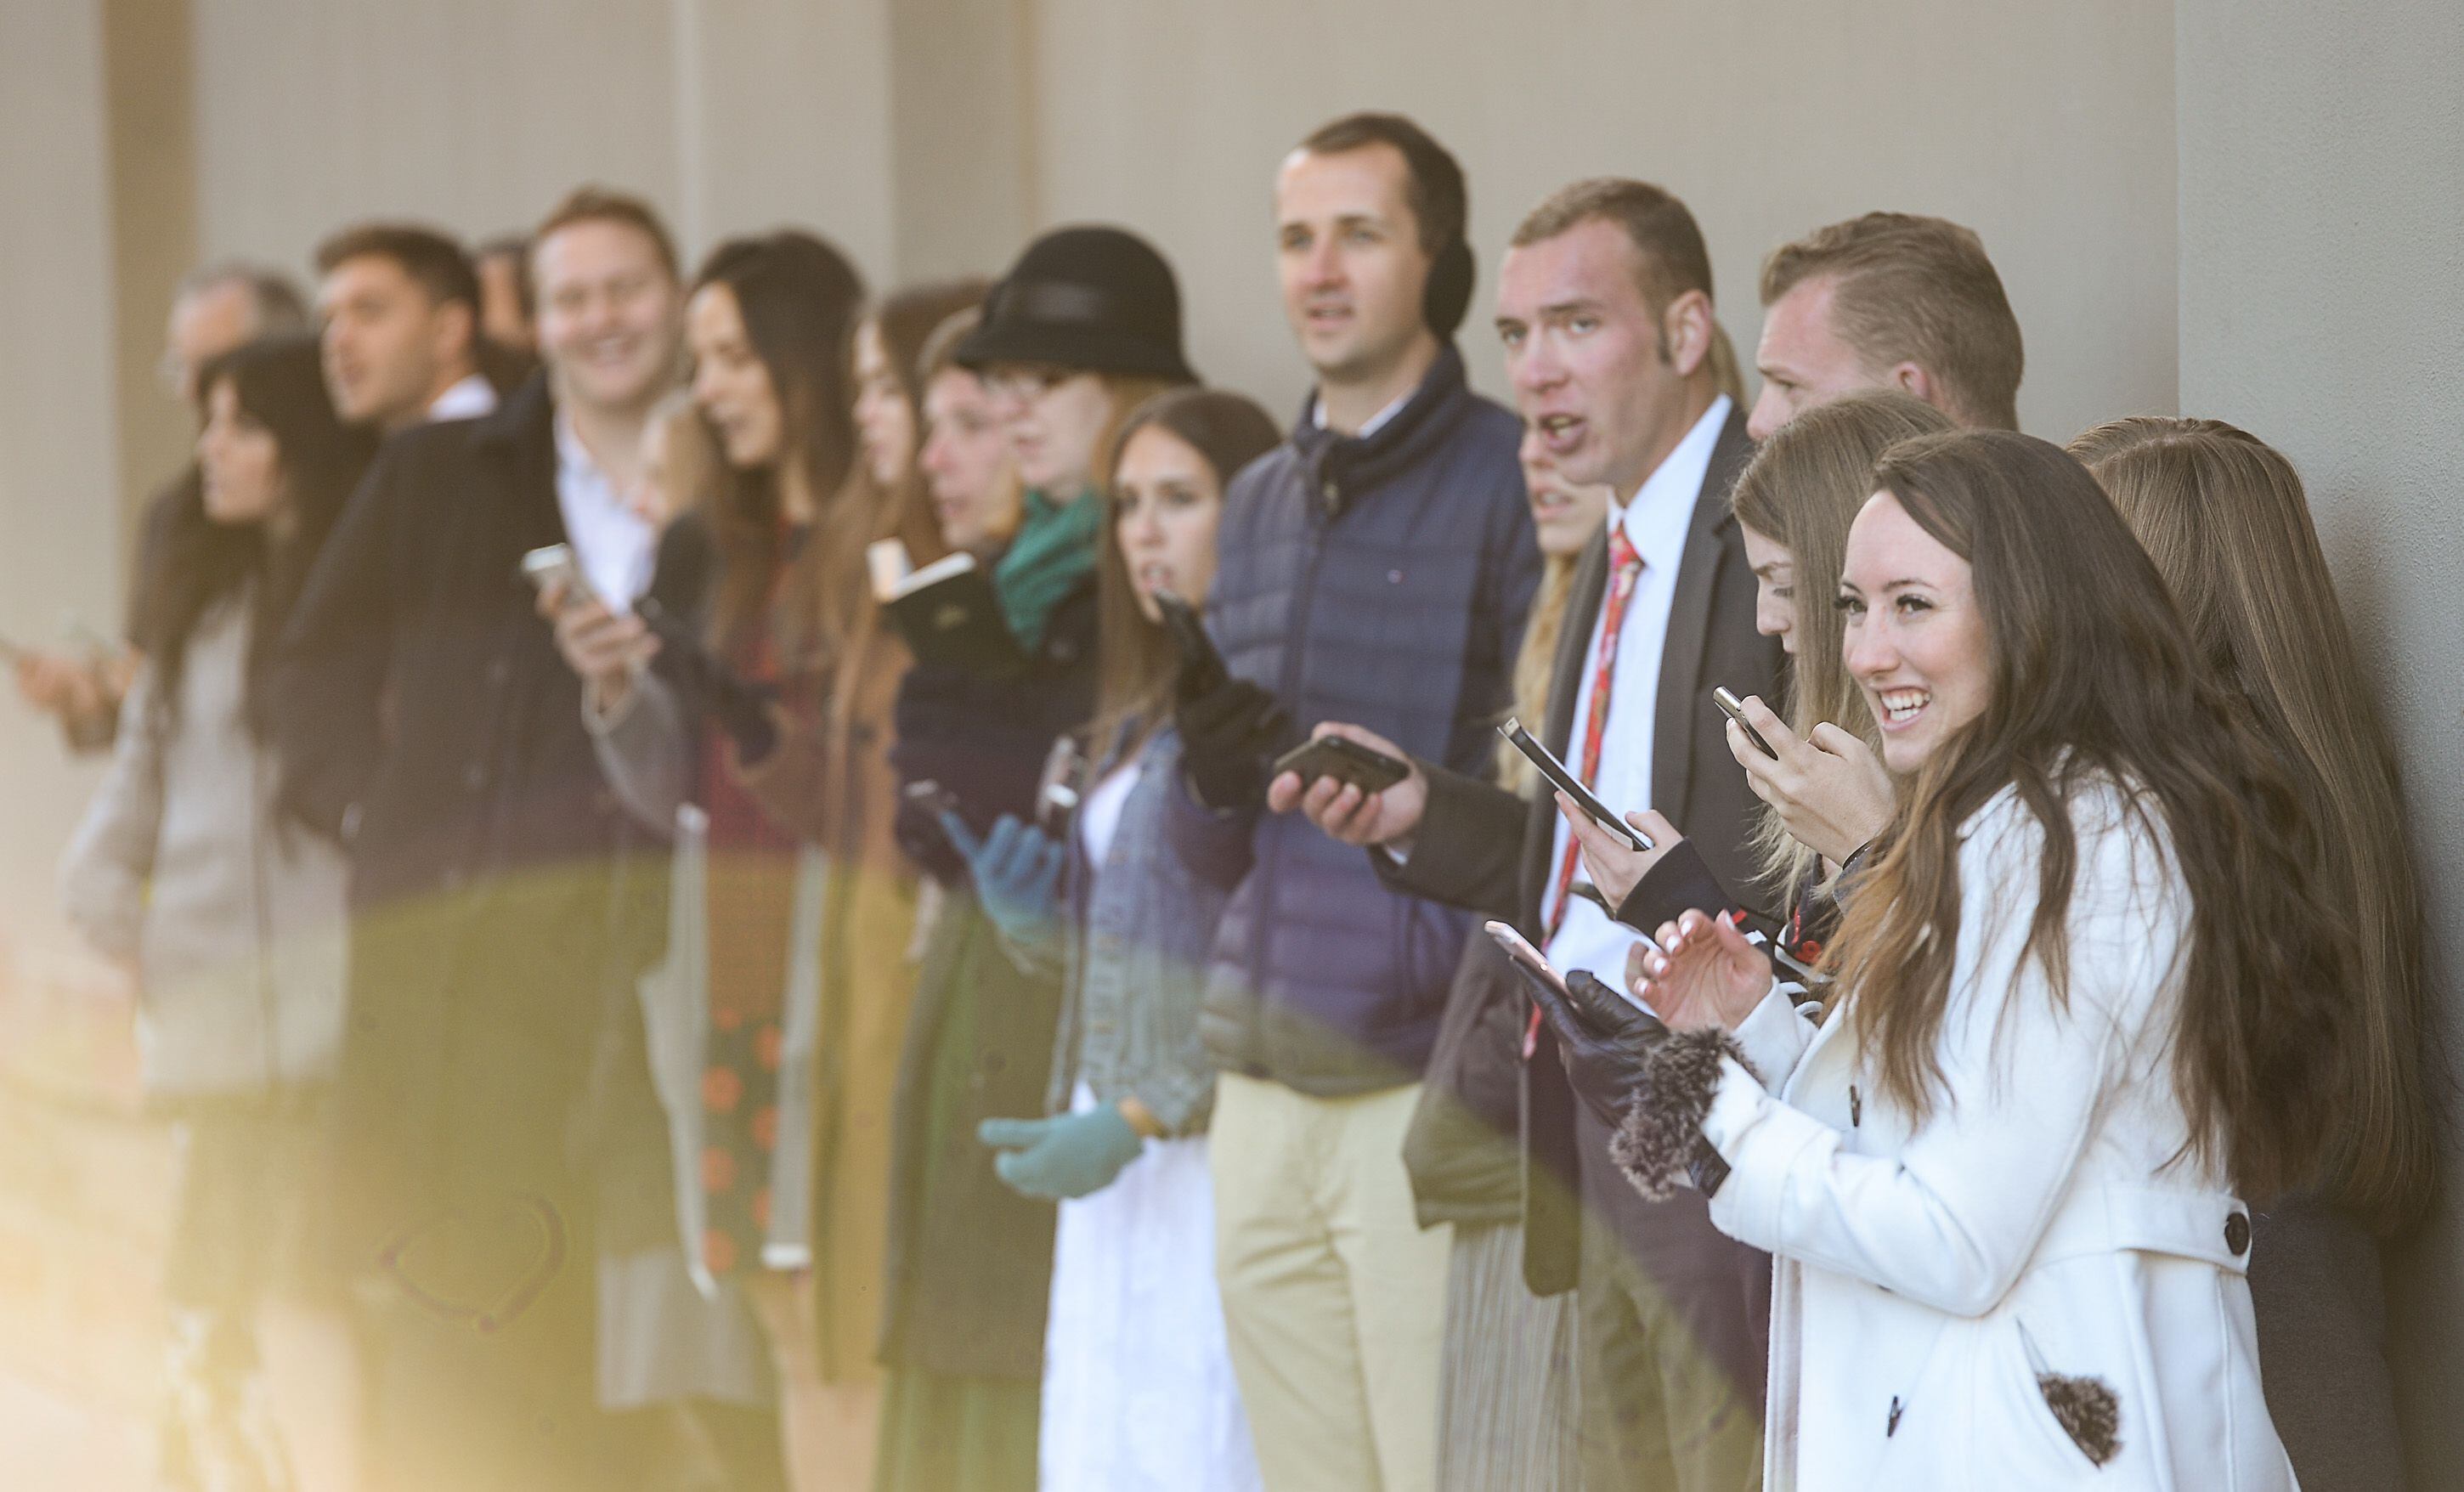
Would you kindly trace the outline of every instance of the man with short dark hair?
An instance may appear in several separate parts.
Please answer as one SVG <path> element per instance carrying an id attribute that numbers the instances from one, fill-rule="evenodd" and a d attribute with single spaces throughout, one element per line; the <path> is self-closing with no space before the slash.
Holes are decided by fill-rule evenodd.
<path id="1" fill-rule="evenodd" d="M 1825 227 L 1773 251 L 1764 265 L 1760 288 L 1766 315 L 1756 360 L 1764 385 L 1749 421 L 1750 433 L 1760 441 L 1805 408 L 1854 392 L 1891 387 L 1915 395 L 1968 427 L 2017 429 L 2015 400 L 2025 364 L 2021 334 L 1999 277 L 1974 230 L 1940 218 L 1891 212 L 1871 212 Z"/>
<path id="2" fill-rule="evenodd" d="M 1469 919 L 1382 888 L 1368 864 L 1291 818 L 1261 812 L 1269 760 L 1299 738 L 1292 721 L 1364 720 L 1423 756 L 1473 774 L 1493 757 L 1490 726 L 1510 698 L 1510 670 L 1540 564 L 1517 460 L 1519 422 L 1468 389 L 1453 340 L 1473 279 L 1461 168 L 1426 132 L 1397 115 L 1358 115 L 1328 124 L 1286 157 L 1276 181 L 1275 228 L 1285 314 L 1318 381 L 1288 438 L 1229 483 L 1207 620 L 1233 678 L 1177 704 L 1186 778 L 1170 830 L 1185 861 L 1232 889 L 1210 973 L 1203 1034 L 1220 1074 L 1213 1123 L 1219 1278 L 1232 1353 L 1267 1487 L 1423 1492 L 1435 1483 L 1437 1401 L 1452 1230 L 1419 1230 L 1400 1150 Z"/>
<path id="3" fill-rule="evenodd" d="M 603 1011 L 630 1011 L 649 922 L 630 898 L 665 874 L 630 863 L 628 822 L 602 779 L 579 691 L 521 575 L 525 552 L 566 543 L 593 593 L 614 606 L 629 605 L 649 580 L 651 533 L 626 506 L 649 413 L 676 379 L 684 297 L 667 234 L 638 202 L 601 195 L 560 208 L 536 239 L 548 370 L 487 417 L 407 428 L 388 442 L 321 551 L 276 652 L 269 711 L 284 763 L 283 801 L 303 822 L 346 838 L 353 915 L 350 1012 L 335 1093 L 331 1256 L 373 1299 L 372 1458 L 402 1487 L 546 1492 L 618 1484 L 593 1395 L 592 1175 L 573 1145 Z"/>
<path id="4" fill-rule="evenodd" d="M 496 392 L 479 370 L 479 285 L 468 256 L 456 242 L 433 230 L 407 225 L 367 224 L 345 230 L 320 244 L 315 261 L 320 277 L 318 297 L 326 382 L 338 413 L 348 422 L 371 425 L 387 435 L 426 421 L 478 417 L 495 408 Z"/>
<path id="5" fill-rule="evenodd" d="M 1618 494 L 1575 571 L 1541 737 L 1597 796 L 1639 820 L 1655 843 L 1646 869 L 1684 837 L 1728 885 L 1751 884 L 1750 794 L 1727 759 L 1713 686 L 1767 694 L 1778 671 L 1778 649 L 1754 630 L 1755 583 L 1725 495 L 1750 454 L 1743 415 L 1717 387 L 1710 258 L 1686 206 L 1654 185 L 1598 178 L 1562 188 L 1526 217 L 1501 268 L 1495 318 L 1520 410 L 1566 481 L 1608 484 Z M 1573 1101 L 1546 1027 L 1531 1024 L 1525 1039 L 1526 1278 L 1538 1294 L 1579 1286 L 1584 1485 L 1725 1492 L 1749 1485 L 1759 1461 L 1769 1260 L 1717 1233 L 1699 1193 L 1645 1203 L 1610 1158 L 1610 1130 Z M 1578 890 L 1581 846 L 1546 794 L 1530 803 L 1478 777 L 1416 757 L 1405 780 L 1378 794 L 1279 781 L 1269 803 L 1299 807 L 1332 838 L 1373 847 L 1370 862 L 1392 887 L 1509 921 L 1558 968 L 1619 979 L 1637 934 Z M 1578 1178 L 1579 1215 L 1570 1214 L 1559 1178 Z M 1396 749 L 1374 735 L 1346 729 L 1374 749 Z"/>
<path id="6" fill-rule="evenodd" d="M 14 674 L 21 694 L 33 706 L 57 717 L 66 742 L 74 753 L 101 752 L 114 744 L 120 706 L 145 641 L 138 635 L 143 602 L 171 515 L 184 502 L 195 502 L 198 469 L 192 459 L 147 501 L 142 512 L 132 557 L 123 635 L 127 647 L 118 652 L 26 650 L 15 660 Z M 165 385 L 192 414 L 197 409 L 197 371 L 213 358 L 261 337 L 305 330 L 306 313 L 298 291 L 281 272 L 232 261 L 205 265 L 185 275 L 174 292 L 159 370 Z"/>

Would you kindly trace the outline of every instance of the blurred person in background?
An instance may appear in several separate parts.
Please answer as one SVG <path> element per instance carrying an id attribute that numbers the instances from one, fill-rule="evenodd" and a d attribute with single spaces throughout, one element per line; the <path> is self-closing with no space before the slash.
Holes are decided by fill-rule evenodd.
<path id="1" fill-rule="evenodd" d="M 1965 428 L 2016 429 L 2015 400 L 2025 364 L 2021 334 L 1999 276 L 1973 230 L 1942 218 L 1892 212 L 1871 212 L 1821 228 L 1773 251 L 1765 261 L 1759 289 L 1765 316 L 1756 360 L 1763 385 L 1749 421 L 1749 434 L 1761 442 L 1802 409 L 1854 391 L 1895 388 L 1936 406 Z"/>
<path id="2" fill-rule="evenodd" d="M 412 226 L 378 223 L 350 227 L 320 243 L 315 258 L 319 277 L 318 300 L 326 372 L 336 406 L 344 418 L 390 434 L 426 421 L 473 418 L 494 411 L 499 392 L 480 371 L 479 282 L 461 246 L 438 232 Z"/>
<path id="3" fill-rule="evenodd" d="M 723 453 L 689 388 L 679 388 L 661 401 L 645 426 L 637 480 L 628 506 L 652 531 L 663 532 L 679 518 L 702 509 L 716 494 L 725 470 Z"/>
<path id="4" fill-rule="evenodd" d="M 1470 918 L 1382 886 L 1368 857 L 1324 837 L 1267 799 L 1268 763 L 1316 721 L 1356 719 L 1461 772 L 1486 777 L 1518 643 L 1541 568 L 1516 455 L 1518 421 L 1470 390 L 1454 339 L 1474 287 L 1464 179 L 1454 157 L 1407 118 L 1369 113 L 1330 121 L 1285 156 L 1275 180 L 1272 228 L 1285 317 L 1316 381 L 1285 442 L 1235 478 L 1226 502 L 1209 626 L 1230 676 L 1176 696 L 1184 784 L 1169 820 L 1181 857 L 1230 892 L 1208 978 L 1205 1039 L 1220 1074 L 1214 1125 L 1219 1277 L 1233 1352 L 1267 1485 L 1426 1492 L 1437 1479 L 1437 1416 L 1451 1242 L 1447 1227 L 1420 1228 L 1400 1152 Z"/>
<path id="5" fill-rule="evenodd" d="M 1528 1000 L 1515 971 L 1492 939 L 1467 940 L 1402 1151 L 1422 1226 L 1451 1224 L 1453 1232 L 1440 1408 L 1439 1488 L 1443 1492 L 1572 1491 L 1580 1486 L 1575 1316 L 1570 1295 L 1534 1296 L 1523 1278 L 1523 1176 L 1518 1138 L 1521 1045 Z M 1527 430 L 1519 454 L 1544 569 L 1513 670 L 1513 715 L 1525 721 L 1544 719 L 1578 558 L 1602 525 L 1611 494 L 1608 486 L 1568 483 L 1536 430 Z M 1538 771 L 1512 744 L 1497 743 L 1499 781 L 1527 800 L 1541 789 Z"/>
<path id="6" fill-rule="evenodd" d="M 2424 962 L 2426 913 L 2409 845 L 2395 748 L 2346 624 L 2298 473 L 2283 455 L 2240 428 L 2213 420 L 2138 417 L 2086 430 L 2067 448 L 2095 474 L 2163 576 L 2209 669 L 2233 693 L 2290 776 L 2320 833 L 2306 881 L 2355 940 L 2357 957 L 2345 981 L 2354 1034 L 2336 1106 L 2336 1136 L 2322 1186 L 2252 1210 L 2249 1275 L 2266 1402 L 2301 1486 L 2314 1492 L 2402 1486 L 2406 1475 L 2386 1340 L 2387 1325 L 2380 1243 L 2428 1212 L 2437 1183 L 2431 1072 L 2440 1057 Z"/>
<path id="7" fill-rule="evenodd" d="M 991 294 L 979 321 L 953 356 L 979 375 L 1007 445 L 1008 476 L 1021 517 L 988 567 L 1004 628 L 1023 657 L 1010 662 L 921 661 L 908 671 L 896 701 L 892 765 L 914 798 L 900 801 L 898 838 L 913 860 L 945 888 L 925 939 L 898 1079 L 881 1355 L 890 1371 L 874 1485 L 881 1492 L 998 1491 L 1034 1487 L 1054 1214 L 1051 1202 L 1011 1191 L 977 1133 L 983 1121 L 1032 1112 L 1043 1097 L 1061 998 L 1059 976 L 1013 956 L 930 798 L 940 792 L 968 833 L 984 834 L 1003 815 L 1033 819 L 1053 741 L 1091 714 L 1096 659 L 1095 565 L 1109 510 L 1101 491 L 1124 420 L 1147 397 L 1194 380 L 1182 353 L 1179 294 L 1169 266 L 1144 240 L 1115 228 L 1058 230 L 1034 241 Z M 973 527 L 989 542 L 997 525 L 979 516 Z"/>
<path id="8" fill-rule="evenodd" d="M 988 560 L 998 555 L 1020 522 L 1022 489 L 1010 475 L 1008 444 L 990 394 L 978 373 L 956 362 L 955 353 L 980 322 L 980 310 L 966 310 L 950 317 L 928 337 L 918 362 L 924 438 L 916 463 L 943 544 Z"/>
<path id="9" fill-rule="evenodd" d="M 272 683 L 287 807 L 314 827 L 348 834 L 353 937 L 330 1204 L 321 1219 L 325 1258 L 371 1300 L 371 1461 L 400 1488 L 599 1488 L 610 1483 L 613 1438 L 593 1414 L 593 1182 L 576 1128 L 604 1011 L 626 1008 L 657 930 L 665 879 L 605 781 L 582 715 L 581 689 L 523 581 L 525 554 L 559 543 L 594 597 L 628 605 L 649 581 L 653 535 L 624 499 L 637 486 L 643 428 L 678 373 L 683 296 L 671 239 L 638 200 L 585 186 L 550 212 L 532 241 L 546 369 L 492 416 L 405 430 L 387 443 L 318 561 L 282 642 Z"/>
<path id="10" fill-rule="evenodd" d="M 21 698 L 58 720 L 64 740 L 74 753 L 99 752 L 111 748 L 123 696 L 142 657 L 137 641 L 140 616 L 153 584 L 151 577 L 173 516 L 196 506 L 200 474 L 193 460 L 153 495 L 142 509 L 129 571 L 127 598 L 121 643 L 89 634 L 75 649 L 21 648 L 11 669 Z M 207 362 L 252 340 L 306 330 L 306 304 L 293 281 L 279 272 L 233 262 L 203 266 L 183 278 L 175 292 L 166 325 L 165 352 L 158 368 L 165 389 L 200 417 L 195 374 Z"/>
<path id="11" fill-rule="evenodd" d="M 1205 968 L 1225 889 L 1196 877 L 1172 850 L 1160 819 L 1177 785 L 1177 745 L 1169 705 L 1182 661 L 1157 598 L 1202 609 L 1212 581 L 1224 479 L 1279 442 L 1274 422 L 1252 402 L 1230 392 L 1183 388 L 1153 399 L 1129 417 L 1109 485 L 1112 515 L 1098 560 L 1098 687 L 1095 720 L 1070 738 L 1072 814 L 1053 816 L 1053 835 L 1005 813 L 983 838 L 953 816 L 947 826 L 1012 950 L 1065 970 L 1065 1003 L 1044 1118 L 992 1118 L 979 1128 L 1002 1179 L 1021 1193 L 1060 1202 L 1040 1415 L 1040 1486 L 1236 1492 L 1260 1486 L 1255 1454 L 1230 1362 L 1213 1267 L 1214 1206 L 1206 1138 L 1215 1081 L 1199 1031 Z"/>
<path id="12" fill-rule="evenodd" d="M 166 515 L 136 636 L 145 658 L 127 694 L 112 763 L 68 849 L 61 873 L 69 915 L 99 952 L 136 965 L 143 1086 L 149 1109 L 171 1116 L 179 1164 L 165 1286 L 171 1317 L 169 1478 L 179 1486 L 344 1492 L 357 1487 L 362 1375 L 340 1299 L 317 1297 L 297 1247 L 320 1191 L 314 1162 L 343 1026 L 345 870 L 339 844 L 278 811 L 265 678 L 268 658 L 312 561 L 374 451 L 372 436 L 340 423 L 321 384 L 316 341 L 300 335 L 250 342 L 206 361 L 196 380 L 205 420 L 196 444 L 202 480 Z"/>
<path id="13" fill-rule="evenodd" d="M 740 1282 L 769 1333 L 781 1384 L 790 1480 L 800 1488 L 860 1484 L 867 1480 L 878 1400 L 873 1379 L 891 1093 L 913 976 L 903 955 L 913 930 L 913 882 L 890 833 L 896 794 L 887 767 L 888 714 L 905 661 L 904 646 L 880 622 L 866 581 L 865 546 L 886 529 L 937 553 L 922 503 L 897 510 L 913 448 L 883 486 L 863 455 L 854 427 L 860 326 L 885 324 L 899 353 L 973 292 L 913 292 L 859 322 L 860 282 L 835 251 L 800 233 L 723 245 L 704 269 L 688 314 L 697 403 L 720 432 L 730 470 L 719 497 L 690 522 L 710 528 L 719 568 L 695 609 L 715 658 L 774 701 L 751 728 L 714 699 L 707 678 L 687 668 L 638 673 L 648 642 L 640 622 L 587 605 L 562 611 L 559 627 L 568 657 L 591 678 L 592 727 L 612 779 L 645 821 L 676 826 L 683 857 L 676 913 L 704 920 L 673 942 L 664 976 L 701 1016 L 698 1086 L 681 1096 L 693 1139 L 676 1152 L 701 1157 L 695 1191 L 679 1199 L 700 1275 Z M 671 533 L 656 593 L 680 548 Z M 690 874 L 706 889 L 692 907 Z M 705 967 L 682 961 L 711 949 Z"/>
<path id="14" fill-rule="evenodd" d="M 478 326 L 480 337 L 503 353 L 526 360 L 536 358 L 535 298 L 529 272 L 529 239 L 517 233 L 489 239 L 471 254 L 480 292 Z"/>

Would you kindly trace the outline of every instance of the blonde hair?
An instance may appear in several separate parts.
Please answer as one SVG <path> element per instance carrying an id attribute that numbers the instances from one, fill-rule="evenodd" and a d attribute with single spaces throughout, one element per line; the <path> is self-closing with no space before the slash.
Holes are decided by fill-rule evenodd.
<path id="1" fill-rule="evenodd" d="M 1858 687 L 1841 661 L 1843 623 L 1835 605 L 1850 526 L 1875 489 L 1874 465 L 1899 440 L 1953 428 L 1949 416 L 1903 392 L 1884 391 L 1852 395 L 1804 411 L 1764 443 L 1731 490 L 1730 504 L 1738 520 L 1789 550 L 1793 567 L 1794 638 L 1788 714 L 1792 730 L 1801 738 L 1825 720 L 1851 732 L 1879 749 L 1879 732 Z M 1765 873 L 1783 891 L 1814 879 L 1816 854 L 1793 837 L 1776 813 L 1763 809 L 1753 838 Z"/>
<path id="2" fill-rule="evenodd" d="M 2279 452 L 2233 426 L 2216 421 L 2147 417 L 2110 422 L 2078 437 L 2068 449 L 2088 467 L 2163 575 L 2208 666 L 2277 750 L 2320 833 L 2308 880 L 2358 944 L 2349 996 L 2361 1004 L 2325 1174 L 2331 1199 L 2382 1231 L 2391 1231 L 2426 1210 L 2436 1181 L 2434 1129 L 2422 1064 L 2423 1048 L 2434 1036 L 2423 962 L 2425 918 L 2417 871 L 2409 850 L 2395 750 L 2357 656 L 2296 470 Z"/>
<path id="3" fill-rule="evenodd" d="M 1543 577 L 1529 612 L 1525 630 L 1511 676 L 1514 716 L 1536 735 L 1546 717 L 1555 670 L 1555 655 L 1565 628 L 1580 550 L 1574 553 L 1545 555 Z M 1536 767 L 1509 742 L 1500 740 L 1497 756 L 1500 783 L 1520 797 L 1530 798 L 1541 782 Z"/>
<path id="4" fill-rule="evenodd" d="M 1772 252 L 1764 265 L 1760 286 L 1762 303 L 1768 308 L 1802 281 L 1836 275 L 1832 315 L 1837 332 L 1869 368 L 1881 370 L 1908 361 L 1923 366 L 1964 424 L 2015 430 L 2015 400 L 2024 370 L 2023 339 L 1997 273 L 1974 230 L 1938 217 L 1878 211 L 1823 227 Z"/>
<path id="5" fill-rule="evenodd" d="M 1738 408 L 1745 408 L 1747 402 L 1741 365 L 1730 337 L 1724 324 L 1715 318 L 1712 323 L 1712 337 L 1707 361 L 1717 391 L 1727 396 Z"/>

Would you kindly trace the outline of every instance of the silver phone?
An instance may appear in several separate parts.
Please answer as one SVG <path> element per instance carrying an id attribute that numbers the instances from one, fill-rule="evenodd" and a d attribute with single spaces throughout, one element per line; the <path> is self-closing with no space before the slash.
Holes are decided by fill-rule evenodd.
<path id="1" fill-rule="evenodd" d="M 520 562 L 521 573 L 537 591 L 543 593 L 552 585 L 562 584 L 567 607 L 579 606 L 596 599 L 569 544 L 558 543 L 531 550 L 524 554 Z"/>

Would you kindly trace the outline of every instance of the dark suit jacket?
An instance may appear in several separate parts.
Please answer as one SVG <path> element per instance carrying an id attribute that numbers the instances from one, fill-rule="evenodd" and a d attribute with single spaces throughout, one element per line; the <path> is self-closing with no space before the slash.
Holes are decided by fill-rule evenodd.
<path id="1" fill-rule="evenodd" d="M 1710 700 L 1713 686 L 1770 695 L 1780 667 L 1780 648 L 1754 629 L 1755 586 L 1726 495 L 1752 453 L 1742 409 L 1732 411 L 1716 444 L 1687 533 L 1667 626 L 1656 698 L 1652 802 L 1695 843 L 1723 883 L 1751 885 L 1754 862 L 1749 842 L 1754 799 L 1725 745 L 1724 718 Z M 1547 795 L 1526 801 L 1495 785 L 1422 763 L 1430 783 L 1430 802 L 1404 865 L 1373 851 L 1379 873 L 1397 888 L 1507 920 L 1538 943 L 1541 902 L 1550 882 L 1556 809 Z M 1525 1064 L 1526 1276 L 1535 1292 L 1555 1293 L 1573 1284 L 1578 1238 L 1571 1186 L 1529 1184 L 1530 1167 L 1572 1180 L 1575 1173 L 1575 1103 L 1545 1027 L 1539 1050 Z M 1578 563 L 1554 669 L 1543 741 L 1563 757 L 1567 750 L 1589 642 L 1607 584 L 1606 532 L 1590 543 Z M 1694 1215 L 1707 1231 L 1702 1199 L 1687 1196 L 1651 1210 Z"/>
<path id="2" fill-rule="evenodd" d="M 557 500 L 551 401 L 536 379 L 489 418 L 417 427 L 388 441 L 321 550 L 287 627 L 271 677 L 270 716 L 284 763 L 284 803 L 309 824 L 345 834 L 351 860 L 350 1013 L 337 1090 L 335 1245 L 365 1262 L 385 1239 L 497 1193 L 539 1197 L 573 1221 L 584 1202 L 575 1130 L 604 1020 L 633 1017 L 632 982 L 664 924 L 665 855 L 632 856 L 642 844 L 604 781 L 581 715 L 581 682 L 560 655 L 518 566 L 525 550 L 567 539 Z"/>

